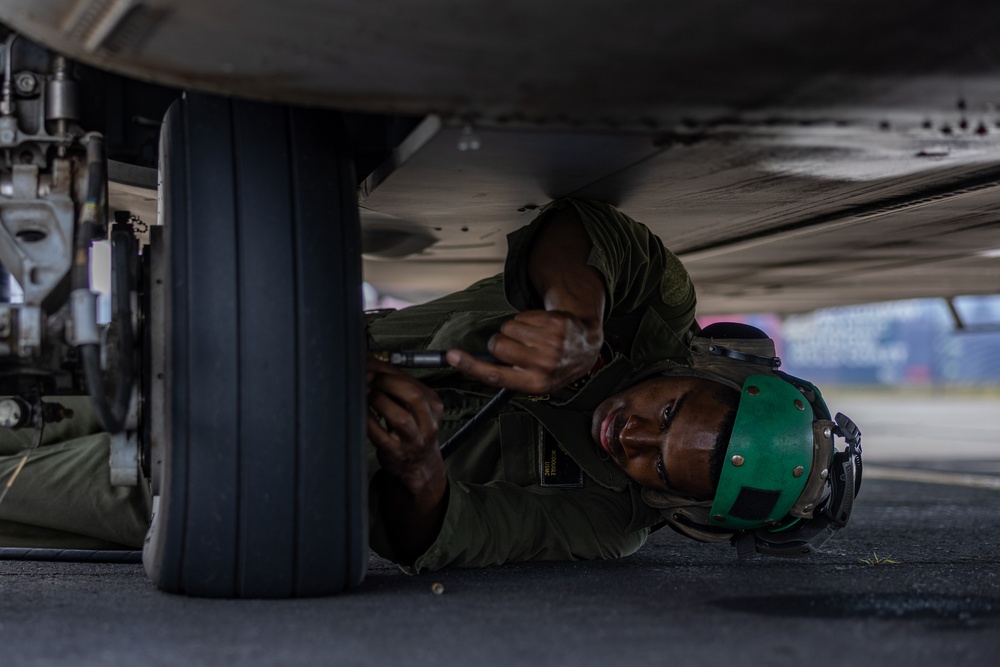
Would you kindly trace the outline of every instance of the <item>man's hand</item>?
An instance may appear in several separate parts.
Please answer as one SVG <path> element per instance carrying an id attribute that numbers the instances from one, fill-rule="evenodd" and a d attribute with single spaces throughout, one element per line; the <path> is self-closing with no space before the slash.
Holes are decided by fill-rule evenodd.
<path id="1" fill-rule="evenodd" d="M 575 209 L 567 206 L 550 215 L 532 243 L 528 263 L 529 279 L 544 304 L 544 310 L 526 310 L 502 325 L 500 332 L 490 339 L 489 350 L 505 367 L 481 361 L 459 350 L 450 350 L 446 358 L 452 366 L 484 383 L 536 395 L 555 391 L 586 375 L 597 361 L 603 339 L 603 322 L 607 294 L 602 275 L 587 262 L 593 245 Z"/>
<path id="2" fill-rule="evenodd" d="M 380 488 L 387 507 L 386 524 L 401 559 L 412 561 L 430 546 L 438 533 L 445 513 L 448 487 L 447 474 L 439 449 L 438 430 L 443 408 L 441 400 L 433 390 L 395 367 L 369 357 L 367 361 L 368 397 L 368 437 L 377 450 L 385 481 Z M 384 428 L 375 415 L 381 416 L 385 423 Z"/>
<path id="3" fill-rule="evenodd" d="M 444 470 L 438 443 L 438 426 L 443 409 L 442 401 L 433 390 L 391 365 L 369 358 L 367 363 L 368 381 L 368 437 L 376 447 L 383 470 L 412 491 L 417 492 L 429 480 Z M 376 414 L 384 419 L 385 427 L 376 419 Z"/>
<path id="4" fill-rule="evenodd" d="M 522 312 L 502 325 L 500 332 L 490 339 L 488 349 L 495 358 L 507 366 L 498 365 L 479 360 L 467 353 L 457 350 L 450 350 L 447 355 L 448 362 L 458 370 L 488 385 L 503 387 L 530 394 L 546 394 L 566 386 L 589 372 L 597 359 L 602 342 L 601 326 L 586 323 L 568 312 L 531 310 Z"/>

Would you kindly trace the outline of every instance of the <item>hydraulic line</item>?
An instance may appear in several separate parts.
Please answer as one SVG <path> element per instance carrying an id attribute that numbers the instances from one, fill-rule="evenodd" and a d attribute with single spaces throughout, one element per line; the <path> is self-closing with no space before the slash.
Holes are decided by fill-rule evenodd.
<path id="1" fill-rule="evenodd" d="M 100 220 L 100 203 L 105 177 L 105 163 L 103 151 L 103 137 L 95 132 L 85 136 L 87 148 L 87 184 L 85 198 L 81 211 L 77 235 L 74 247 L 74 257 L 71 280 L 73 289 L 89 289 L 89 252 L 91 244 L 102 226 Z"/>
<path id="2" fill-rule="evenodd" d="M 129 268 L 131 245 L 119 237 L 117 241 L 112 235 L 112 258 L 115 276 L 113 288 L 119 332 L 119 356 L 121 366 L 113 406 L 109 403 L 101 367 L 101 352 L 99 340 L 84 340 L 77 343 L 89 394 L 93 401 L 95 410 L 105 430 L 112 433 L 120 432 L 123 428 L 129 406 L 134 375 L 132 340 L 132 323 Z M 100 209 L 106 173 L 106 165 L 103 152 L 103 137 L 95 133 L 87 135 L 87 179 L 86 198 L 82 208 L 75 246 L 71 281 L 74 293 L 89 293 L 89 252 L 91 244 L 102 228 Z M 84 319 L 97 316 L 87 306 L 74 313 L 74 327 L 82 327 Z"/>

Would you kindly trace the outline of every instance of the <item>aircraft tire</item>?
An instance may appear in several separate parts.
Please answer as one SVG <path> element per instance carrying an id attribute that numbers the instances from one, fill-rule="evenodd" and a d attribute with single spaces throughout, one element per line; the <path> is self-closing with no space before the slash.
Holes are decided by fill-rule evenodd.
<path id="1" fill-rule="evenodd" d="M 160 159 L 161 215 L 165 225 L 167 270 L 164 323 L 166 340 L 164 406 L 150 406 L 162 415 L 165 443 L 152 524 L 144 550 L 145 569 L 157 587 L 173 593 L 216 598 L 288 598 L 335 594 L 358 584 L 364 576 L 368 559 L 364 465 L 363 338 L 359 225 L 353 168 L 337 115 L 330 112 L 188 93 L 168 110 L 162 130 Z"/>

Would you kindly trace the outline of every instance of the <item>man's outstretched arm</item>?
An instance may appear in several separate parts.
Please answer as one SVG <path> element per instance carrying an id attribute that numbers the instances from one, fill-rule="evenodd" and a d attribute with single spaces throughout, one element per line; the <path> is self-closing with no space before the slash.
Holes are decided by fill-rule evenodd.
<path id="1" fill-rule="evenodd" d="M 544 310 L 526 310 L 503 324 L 500 331 L 489 341 L 489 351 L 503 366 L 482 361 L 465 352 L 456 349 L 448 352 L 448 362 L 458 370 L 487 384 L 532 394 L 545 394 L 566 386 L 590 371 L 598 357 L 603 339 L 603 322 L 607 297 L 604 281 L 600 273 L 588 264 L 592 243 L 575 208 L 567 207 L 553 213 L 534 239 L 529 253 L 528 274 L 531 283 L 544 305 Z"/>

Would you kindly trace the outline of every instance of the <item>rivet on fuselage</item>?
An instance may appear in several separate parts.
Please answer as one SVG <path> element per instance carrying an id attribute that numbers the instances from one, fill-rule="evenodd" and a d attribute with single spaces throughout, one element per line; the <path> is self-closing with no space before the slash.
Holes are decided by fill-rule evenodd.
<path id="1" fill-rule="evenodd" d="M 747 388 L 747 394 L 751 396 L 757 396 L 760 392 L 759 388 L 755 386 L 751 386 Z"/>
<path id="2" fill-rule="evenodd" d="M 802 466 L 798 466 L 793 469 L 793 475 L 796 479 L 797 478 L 801 477 L 804 472 L 804 467 Z"/>
<path id="3" fill-rule="evenodd" d="M 731 461 L 732 465 L 736 467 L 740 467 L 744 465 L 746 459 L 741 455 L 737 454 L 737 455 L 732 456 Z"/>
<path id="4" fill-rule="evenodd" d="M 795 407 L 799 410 L 804 410 L 805 408 L 803 403 L 799 400 L 795 400 L 793 403 Z"/>

